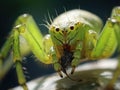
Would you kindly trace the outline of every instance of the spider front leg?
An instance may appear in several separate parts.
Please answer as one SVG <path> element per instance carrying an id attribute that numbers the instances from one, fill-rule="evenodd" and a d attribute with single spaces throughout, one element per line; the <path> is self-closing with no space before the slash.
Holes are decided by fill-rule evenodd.
<path id="1" fill-rule="evenodd" d="M 118 64 L 116 69 L 113 75 L 113 77 L 109 83 L 106 88 L 108 90 L 114 90 L 113 87 L 118 78 L 120 74 L 120 7 L 115 7 L 112 12 L 111 19 L 110 19 L 112 27 L 114 28 L 115 33 L 118 45 L 118 51 L 117 49 L 118 53 Z"/>
<path id="2" fill-rule="evenodd" d="M 41 33 L 31 15 L 26 14 L 19 16 L 15 23 L 13 28 L 10 34 L 11 39 L 8 39 L 5 45 L 2 49 L 0 54 L 3 58 L 3 56 L 6 57 L 6 55 L 10 49 L 13 53 L 13 61 L 16 67 L 17 77 L 18 75 L 18 80 L 19 84 L 23 87 L 24 90 L 28 90 L 27 86 L 26 85 L 26 81 L 22 67 L 22 57 L 23 57 L 30 53 L 31 51 L 35 56 L 35 57 L 43 63 L 46 64 L 50 64 L 52 63 L 52 59 L 50 55 L 44 50 L 46 49 L 47 51 L 48 47 L 45 47 L 43 43 L 44 39 L 44 38 Z M 51 47 L 52 45 L 52 41 L 49 40 L 50 43 L 47 46 Z M 27 43 L 26 47 L 25 48 L 25 43 Z M 2 72 L 3 71 L 0 71 L 0 76 Z M 7 48 L 7 52 L 5 51 Z M 1 57 L 2 62 L 3 61 Z M 26 48 L 29 47 L 28 49 Z M 12 41 L 12 45 L 11 43 Z M 5 52 L 5 56 L 4 54 Z M 23 42 L 24 41 L 26 42 Z"/>
<path id="3" fill-rule="evenodd" d="M 114 90 L 113 88 L 116 81 L 117 81 L 119 74 L 120 76 L 120 70 L 119 72 L 120 68 L 120 60 L 119 56 L 120 58 L 120 52 L 119 54 L 120 50 L 120 40 L 119 42 L 120 38 L 120 34 L 119 36 L 120 32 L 120 7 L 115 7 L 117 8 L 114 8 L 111 16 L 107 21 L 103 29 L 102 33 L 101 33 L 96 45 L 92 52 L 91 57 L 93 59 L 102 58 L 106 58 L 111 56 L 115 51 L 118 46 L 118 58 L 119 62 L 118 60 L 118 65 L 113 75 L 113 77 L 108 84 L 105 89 L 106 90 Z"/>
<path id="4" fill-rule="evenodd" d="M 117 46 L 117 42 L 114 29 L 111 25 L 112 21 L 109 19 L 106 23 L 99 37 L 98 36 L 98 41 L 97 39 L 96 45 L 91 53 L 91 57 L 89 58 L 94 59 L 100 59 L 109 57 L 114 53 Z"/>
<path id="5" fill-rule="evenodd" d="M 2 80 L 2 79 L 5 75 L 6 73 L 10 68 L 12 64 L 12 62 L 11 58 L 13 57 L 9 56 L 8 56 L 7 60 L 8 59 L 7 61 L 3 60 L 6 59 L 7 55 L 8 55 L 9 51 L 11 48 L 13 37 L 11 36 L 10 35 L 8 39 L 3 46 L 0 51 L 0 80 Z M 10 52 L 10 54 L 11 54 L 11 53 Z"/>
<path id="6" fill-rule="evenodd" d="M 28 89 L 26 85 L 26 81 L 22 68 L 22 63 L 21 65 L 22 59 L 20 52 L 20 49 L 19 44 L 20 46 L 19 41 L 19 31 L 15 29 L 14 28 L 13 35 L 13 60 L 16 66 L 16 70 L 18 78 L 18 81 L 20 85 L 25 89 L 23 90 L 28 90 Z"/>
<path id="7" fill-rule="evenodd" d="M 2 79 L 5 74 L 5 73 L 9 70 L 7 69 L 11 67 L 7 64 L 11 63 L 11 60 L 9 59 L 13 59 L 14 64 L 15 63 L 17 75 L 18 77 L 18 81 L 20 85 L 25 89 L 23 90 L 28 90 L 26 85 L 26 81 L 22 68 L 22 64 L 21 66 L 22 59 L 20 51 L 20 41 L 19 43 L 20 40 L 19 35 L 20 33 L 18 29 L 17 30 L 17 26 L 14 28 L 13 28 L 8 39 L 5 43 L 0 52 L 1 58 L 1 60 L 3 64 L 1 64 L 0 69 L 0 79 Z M 13 57 L 8 59 L 7 60 L 7 61 L 3 59 L 5 59 L 8 57 L 6 56 Z M 10 55 L 8 55 L 10 50 L 11 50 Z M 11 49 L 12 46 L 12 51 Z"/>

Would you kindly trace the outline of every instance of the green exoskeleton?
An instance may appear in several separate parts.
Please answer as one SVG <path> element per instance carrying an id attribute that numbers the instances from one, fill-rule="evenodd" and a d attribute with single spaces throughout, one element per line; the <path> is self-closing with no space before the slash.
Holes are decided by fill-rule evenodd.
<path id="1" fill-rule="evenodd" d="M 79 64 L 85 60 L 94 60 L 98 59 L 107 58 L 111 56 L 115 51 L 118 47 L 118 54 L 119 56 L 120 48 L 120 18 L 120 7 L 115 7 L 113 10 L 111 15 L 106 22 L 105 26 L 103 28 L 103 24 L 101 19 L 97 16 L 87 11 L 79 9 L 68 11 L 60 15 L 56 18 L 55 18 L 50 25 L 48 22 L 47 26 L 49 30 L 49 34 L 48 34 L 43 37 L 43 36 L 31 15 L 27 14 L 22 15 L 18 17 L 10 34 L 8 39 L 4 45 L 1 49 L 0 54 L 0 79 L 2 79 L 5 65 L 4 64 L 4 58 L 5 60 L 7 56 L 10 56 L 8 54 L 12 55 L 13 61 L 16 67 L 16 70 L 19 84 L 26 90 L 28 89 L 26 85 L 26 81 L 25 77 L 23 73 L 21 62 L 22 62 L 22 58 L 31 52 L 35 55 L 35 57 L 45 64 L 53 64 L 54 68 L 59 74 L 62 78 L 64 73 L 71 79 L 67 73 L 66 70 L 67 67 L 70 66 L 72 67 L 71 74 L 73 74 L 75 70 L 75 69 L 78 65 Z M 119 63 L 113 78 L 105 89 L 108 90 L 113 89 L 113 86 L 119 75 L 120 65 Z"/>

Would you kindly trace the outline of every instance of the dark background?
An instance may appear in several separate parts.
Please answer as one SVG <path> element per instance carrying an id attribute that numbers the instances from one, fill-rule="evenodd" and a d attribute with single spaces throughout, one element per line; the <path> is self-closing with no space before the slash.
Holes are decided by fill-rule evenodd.
<path id="1" fill-rule="evenodd" d="M 113 7 L 116 6 L 120 5 L 120 0 L 5 0 L 1 0 L 0 3 L 0 47 L 2 46 L 5 41 L 7 36 L 11 29 L 14 22 L 18 16 L 24 13 L 28 13 L 32 15 L 39 26 L 42 32 L 47 32 L 47 28 L 38 24 L 45 24 L 44 20 L 46 15 L 47 18 L 48 16 L 48 11 L 50 14 L 50 16 L 56 17 L 55 9 L 58 13 L 59 14 L 65 11 L 65 9 L 67 10 L 79 8 L 87 10 L 96 14 L 102 18 L 104 22 L 105 22 L 110 15 L 110 14 Z M 30 78 L 26 77 L 28 81 L 44 75 L 49 74 L 54 72 L 53 68 L 51 66 L 47 68 L 45 67 L 33 58 L 31 54 L 24 62 L 23 64 L 27 69 L 27 71 L 28 73 L 24 75 L 31 77 Z M 8 90 L 8 88 L 11 88 L 17 85 L 18 85 L 16 77 L 15 69 L 13 66 L 11 69 L 2 81 L 0 81 L 0 90 Z"/>

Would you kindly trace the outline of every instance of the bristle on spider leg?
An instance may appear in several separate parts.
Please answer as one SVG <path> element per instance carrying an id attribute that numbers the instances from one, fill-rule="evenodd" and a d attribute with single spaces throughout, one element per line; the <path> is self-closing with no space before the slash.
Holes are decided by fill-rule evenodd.
<path id="1" fill-rule="evenodd" d="M 30 79 L 30 73 L 28 72 L 26 67 L 23 67 L 23 71 L 26 79 Z"/>

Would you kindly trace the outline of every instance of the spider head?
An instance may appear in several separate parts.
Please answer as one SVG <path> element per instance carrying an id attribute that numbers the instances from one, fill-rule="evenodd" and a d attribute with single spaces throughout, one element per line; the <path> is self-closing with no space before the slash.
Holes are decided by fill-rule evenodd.
<path id="1" fill-rule="evenodd" d="M 49 31 L 50 33 L 54 44 L 58 45 L 69 44 L 73 41 L 77 39 L 76 38 L 78 35 L 80 31 L 81 26 L 83 26 L 80 22 L 74 23 L 75 22 L 70 22 L 68 23 L 64 22 L 62 23 L 52 24 L 49 29 Z"/>

